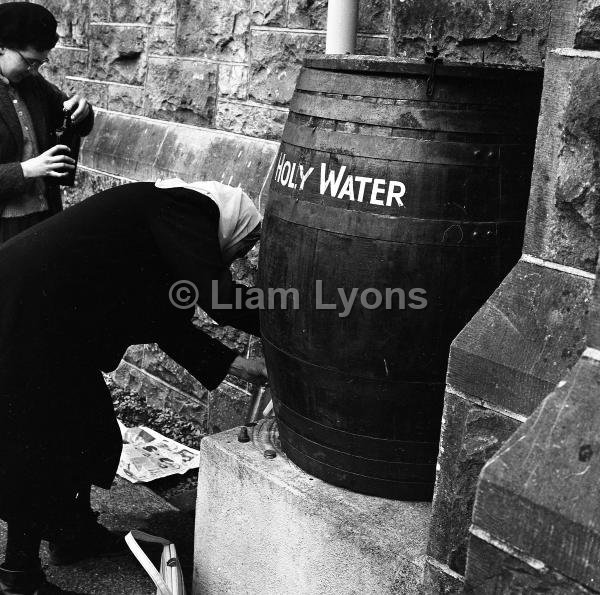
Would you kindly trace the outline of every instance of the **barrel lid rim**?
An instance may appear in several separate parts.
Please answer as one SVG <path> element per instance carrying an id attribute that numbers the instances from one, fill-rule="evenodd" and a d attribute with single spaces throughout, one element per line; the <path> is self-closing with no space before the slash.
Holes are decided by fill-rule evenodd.
<path id="1" fill-rule="evenodd" d="M 309 54 L 304 59 L 303 64 L 305 68 L 348 72 L 382 74 L 418 74 L 429 75 L 432 63 L 412 58 L 368 55 L 322 54 Z M 488 63 L 451 62 L 441 61 L 436 66 L 436 76 L 458 77 L 463 76 L 490 78 L 512 76 L 524 76 L 533 78 L 542 76 L 544 71 L 543 67 L 527 65 L 515 65 Z"/>

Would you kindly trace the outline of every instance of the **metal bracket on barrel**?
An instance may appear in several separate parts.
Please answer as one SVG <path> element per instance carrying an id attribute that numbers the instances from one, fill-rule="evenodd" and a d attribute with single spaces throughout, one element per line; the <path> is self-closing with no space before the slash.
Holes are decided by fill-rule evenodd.
<path id="1" fill-rule="evenodd" d="M 439 57 L 440 52 L 437 46 L 435 44 L 430 51 L 429 49 L 426 53 L 425 62 L 430 64 L 430 72 L 427 81 L 426 95 L 429 97 L 433 96 L 435 87 L 435 81 L 436 69 L 437 65 L 442 63 L 443 59 Z"/>

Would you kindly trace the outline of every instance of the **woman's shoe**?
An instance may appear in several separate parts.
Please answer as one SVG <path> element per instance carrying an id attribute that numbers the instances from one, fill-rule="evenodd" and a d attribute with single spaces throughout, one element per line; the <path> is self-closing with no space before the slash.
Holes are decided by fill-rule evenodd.
<path id="1" fill-rule="evenodd" d="M 86 595 L 78 592 L 64 590 L 48 582 L 41 568 L 27 571 L 11 571 L 0 566 L 0 595 Z"/>
<path id="2" fill-rule="evenodd" d="M 84 559 L 98 557 L 117 556 L 130 551 L 124 539 L 124 534 L 113 532 L 97 522 L 98 513 L 91 512 L 83 516 L 74 531 L 48 542 L 49 560 L 50 564 L 59 566 L 73 564 Z"/>

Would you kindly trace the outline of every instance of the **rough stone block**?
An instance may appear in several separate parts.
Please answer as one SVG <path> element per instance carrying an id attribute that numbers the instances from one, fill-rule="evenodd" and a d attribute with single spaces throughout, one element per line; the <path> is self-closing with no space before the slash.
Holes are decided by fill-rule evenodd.
<path id="1" fill-rule="evenodd" d="M 597 165 L 600 152 L 600 138 L 598 134 L 598 120 L 600 116 L 600 100 L 597 90 L 597 82 L 600 76 L 600 56 L 596 53 L 571 50 L 557 50 L 549 53 L 546 65 L 529 209 L 524 251 L 538 257 L 591 272 L 595 272 L 600 224 L 600 170 Z"/>
<path id="2" fill-rule="evenodd" d="M 564 575 L 584 586 L 597 591 L 600 586 L 600 519 L 598 515 L 598 503 L 600 499 L 600 466 L 598 432 L 600 421 L 600 361 L 596 352 L 587 350 L 573 369 L 484 468 L 479 481 L 473 515 L 472 533 L 493 544 L 498 541 L 529 558 L 537 560 L 545 567 Z M 466 579 L 476 587 L 478 582 L 473 579 L 470 557 Z"/>
<path id="3" fill-rule="evenodd" d="M 194 320 L 195 325 L 207 334 L 242 354 L 246 353 L 248 349 L 250 335 L 228 326 L 220 326 L 213 321 L 204 311 L 198 309 L 197 314 Z"/>
<path id="4" fill-rule="evenodd" d="M 250 76 L 250 97 L 260 102 L 278 104 L 286 104 L 292 97 L 303 60 L 307 54 L 323 53 L 325 48 L 325 35 L 318 33 L 302 33 L 291 31 L 276 31 L 254 30 L 252 34 L 252 62 Z M 357 36 L 357 53 L 368 55 L 386 55 L 388 39 L 365 36 Z"/>
<path id="5" fill-rule="evenodd" d="M 112 22 L 125 23 L 145 23 L 157 25 L 170 25 L 174 26 L 176 23 L 176 0 L 161 0 L 161 2 L 156 2 L 153 0 L 137 0 L 133 2 L 130 0 L 110 0 L 110 19 Z"/>
<path id="6" fill-rule="evenodd" d="M 264 139 L 253 139 L 214 130 L 206 130 L 178 125 L 170 122 L 141 120 L 116 113 L 98 113 L 93 130 L 83 141 L 80 162 L 84 166 L 137 181 L 154 180 L 160 177 L 180 177 L 187 181 L 202 179 L 215 179 L 234 186 L 239 185 L 255 200 L 259 198 L 278 149 L 278 144 Z"/>
<path id="7" fill-rule="evenodd" d="M 241 387 L 227 381 L 221 384 L 218 388 L 211 392 L 209 396 L 208 415 L 208 431 L 211 433 L 217 433 L 243 425 L 246 420 L 247 413 L 252 397 L 251 392 L 245 387 Z"/>
<path id="8" fill-rule="evenodd" d="M 550 20 L 551 0 L 528 0 L 521 2 L 514 0 L 493 0 L 486 2 L 475 0 L 466 0 L 462 2 L 452 2 L 448 0 L 392 0 L 392 28 L 394 39 L 395 54 L 420 59 L 424 57 L 424 50 L 434 45 L 439 46 L 443 58 L 454 61 L 478 62 L 482 61 L 507 64 L 541 66 L 545 55 L 545 46 Z"/>
<path id="9" fill-rule="evenodd" d="M 143 115 L 144 111 L 143 102 L 144 104 L 144 88 L 140 86 L 131 86 L 113 83 L 108 83 L 108 109 L 121 112 L 138 115 Z"/>
<path id="10" fill-rule="evenodd" d="M 90 10 L 90 18 L 92 22 L 110 22 L 110 3 L 105 0 L 89 0 Z"/>
<path id="11" fill-rule="evenodd" d="M 252 31 L 252 40 L 253 56 L 250 77 L 250 97 L 260 102 L 279 104 L 285 104 L 291 99 L 304 55 L 311 53 L 323 53 L 325 45 L 324 35 L 270 31 Z"/>
<path id="12" fill-rule="evenodd" d="M 219 95 L 234 99 L 246 99 L 248 94 L 248 67 L 244 65 L 220 64 L 219 66 L 218 81 Z"/>
<path id="13" fill-rule="evenodd" d="M 356 53 L 360 55 L 367 55 L 384 56 L 389 54 L 388 47 L 389 41 L 387 37 L 377 37 L 366 35 L 358 35 L 356 45 Z"/>
<path id="14" fill-rule="evenodd" d="M 240 62 L 244 62 L 247 58 L 250 21 L 250 0 L 230 0 L 226 3 L 219 0 L 179 0 L 178 11 L 177 46 L 177 53 L 181 55 L 191 55 L 207 58 Z"/>
<path id="15" fill-rule="evenodd" d="M 442 568 L 436 563 L 429 558 L 426 558 L 423 580 L 422 595 L 463 595 L 464 591 L 464 581 L 463 577 Z"/>
<path id="16" fill-rule="evenodd" d="M 44 6 L 53 13 L 58 23 L 57 32 L 60 38 L 59 43 L 63 45 L 83 47 L 87 46 L 89 6 L 89 0 L 44 0 L 38 3 Z"/>
<path id="17" fill-rule="evenodd" d="M 182 392 L 193 396 L 195 400 L 208 403 L 208 391 L 188 372 L 163 352 L 157 344 L 147 344 L 145 345 L 134 345 L 129 348 L 123 357 L 125 361 L 143 370 L 149 374 L 158 378 Z"/>
<path id="18" fill-rule="evenodd" d="M 250 103 L 219 101 L 216 125 L 218 129 L 229 131 L 254 137 L 276 140 L 280 141 L 287 118 L 287 110 Z"/>
<path id="19" fill-rule="evenodd" d="M 252 0 L 251 11 L 251 19 L 253 25 L 264 26 L 278 26 L 282 27 L 286 26 L 287 21 L 286 12 L 286 8 L 287 0 Z"/>
<path id="20" fill-rule="evenodd" d="M 155 26 L 150 28 L 149 33 L 148 53 L 151 55 L 175 55 L 176 39 L 176 28 L 172 26 Z"/>
<path id="21" fill-rule="evenodd" d="M 458 574 L 464 574 L 472 510 L 479 473 L 486 462 L 515 431 L 520 425 L 520 421 L 485 408 L 451 393 L 446 393 L 438 460 L 438 465 L 428 548 L 428 555 Z"/>
<path id="22" fill-rule="evenodd" d="M 363 0 L 359 5 L 359 15 L 358 30 L 360 33 L 379 34 L 387 34 L 390 32 L 391 4 L 386 0 Z"/>
<path id="23" fill-rule="evenodd" d="M 204 438 L 201 447 L 195 534 L 194 595 L 221 595 L 225 593 L 306 595 L 418 594 L 422 570 L 430 504 L 396 501 L 362 495 L 329 485 L 308 475 L 294 465 L 279 451 L 275 459 L 266 459 L 263 455 L 264 448 L 276 448 L 272 431 L 266 423 L 267 430 L 255 429 L 252 442 L 243 444 L 237 441 L 237 429 Z"/>
<path id="24" fill-rule="evenodd" d="M 148 117 L 175 121 L 193 125 L 210 127 L 214 125 L 217 88 L 217 69 L 216 65 L 203 62 L 173 58 L 154 57 L 150 59 L 148 77 L 146 85 L 145 113 Z"/>
<path id="25" fill-rule="evenodd" d="M 258 270 L 258 250 L 256 244 L 247 254 L 245 258 L 241 259 L 236 259 L 232 264 L 232 271 L 233 279 L 237 282 L 246 285 L 251 286 L 255 285 L 255 281 Z M 254 204 L 258 207 L 258 201 L 254 198 Z"/>
<path id="26" fill-rule="evenodd" d="M 111 375 L 116 385 L 135 394 L 142 394 L 145 398 L 148 405 L 157 409 L 168 410 L 201 424 L 203 430 L 207 428 L 207 419 L 208 409 L 205 401 L 195 399 L 192 395 L 184 393 L 154 377 L 149 375 L 142 370 L 122 360 L 117 369 Z"/>
<path id="27" fill-rule="evenodd" d="M 325 30 L 327 25 L 327 0 L 289 0 L 288 17 L 288 27 L 293 28 L 301 28 Z M 362 0 L 359 4 L 359 10 L 357 30 L 361 33 L 380 34 L 389 32 L 390 5 L 389 0 Z"/>
<path id="28" fill-rule="evenodd" d="M 451 346 L 447 380 L 448 386 L 459 392 L 521 415 L 528 416 L 564 375 L 576 362 L 584 349 L 587 319 L 593 285 L 592 276 L 580 276 L 521 260 L 453 342 Z"/>
<path id="29" fill-rule="evenodd" d="M 596 280 L 594 289 L 594 293 L 592 301 L 592 306 L 590 310 L 590 319 L 587 337 L 587 346 L 596 349 L 600 349 L 600 260 L 599 258 L 596 274 Z"/>
<path id="30" fill-rule="evenodd" d="M 599 591 L 589 589 L 565 576 L 546 568 L 542 573 L 532 564 L 509 554 L 472 535 L 469 552 L 469 561 L 470 583 L 465 586 L 465 593 L 475 593 L 479 595 L 505 595 L 526 594 L 571 595 L 596 595 Z"/>
<path id="31" fill-rule="evenodd" d="M 94 106 L 104 108 L 108 108 L 108 88 L 106 84 L 102 82 L 96 82 L 88 79 L 74 78 L 67 76 L 65 80 L 65 85 L 62 90 L 69 95 L 78 94 L 83 97 Z"/>
<path id="32" fill-rule="evenodd" d="M 596 95 L 590 84 L 595 72 L 591 56 L 577 56 L 562 64 L 560 55 L 551 54 L 547 62 L 526 235 L 525 255 L 500 286 L 453 342 L 450 353 L 447 381 L 449 390 L 486 405 L 524 418 L 532 413 L 556 384 L 575 364 L 585 347 L 585 338 L 595 265 L 597 240 L 592 233 L 597 226 L 597 172 L 590 160 L 596 150 L 592 132 Z M 460 475 L 448 479 L 453 457 L 459 457 L 460 449 L 451 443 L 440 455 L 440 468 L 434 504 L 434 521 L 429 549 L 434 558 L 461 573 L 461 567 L 452 560 L 455 536 L 462 534 L 462 562 L 464 562 L 464 540 L 469 523 L 468 506 L 462 518 L 453 511 L 453 491 L 466 482 Z M 454 425 L 460 426 L 460 411 L 447 416 Z M 469 493 L 472 502 L 474 475 L 463 493 Z M 446 528 L 445 522 L 456 522 L 458 530 Z M 460 443 L 476 438 L 474 434 L 461 439 Z M 500 427 L 494 420 L 494 431 Z"/>
<path id="33" fill-rule="evenodd" d="M 578 16 L 578 24 L 575 36 L 574 46 L 576 49 L 591 50 L 600 50 L 600 2 L 597 0 L 587 0 L 578 4 L 582 9 Z"/>
<path id="34" fill-rule="evenodd" d="M 553 0 L 552 16 L 548 41 L 548 49 L 565 48 L 572 48 L 590 50 L 600 50 L 600 0 Z"/>
<path id="35" fill-rule="evenodd" d="M 90 74 L 92 78 L 136 85 L 143 84 L 147 67 L 147 60 L 145 51 L 147 32 L 147 27 L 122 27 L 110 25 L 92 25 L 90 29 Z"/>
<path id="36" fill-rule="evenodd" d="M 52 50 L 49 57 L 50 62 L 41 68 L 40 72 L 46 78 L 60 88 L 64 90 L 66 76 L 73 76 L 86 77 L 88 72 L 88 51 L 77 48 L 56 47 Z"/>

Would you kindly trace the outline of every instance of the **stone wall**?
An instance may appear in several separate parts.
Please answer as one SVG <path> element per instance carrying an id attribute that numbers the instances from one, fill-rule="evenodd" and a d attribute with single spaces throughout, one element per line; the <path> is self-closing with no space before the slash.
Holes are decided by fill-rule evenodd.
<path id="1" fill-rule="evenodd" d="M 58 15 L 60 40 L 47 71 L 49 78 L 67 90 L 82 92 L 99 107 L 125 113 L 218 129 L 261 138 L 279 139 L 302 60 L 307 53 L 324 51 L 327 0 L 93 0 L 37 0 Z M 541 66 L 544 58 L 551 0 L 502 0 L 453 2 L 449 0 L 360 0 L 357 53 L 422 58 L 427 49 L 437 44 L 446 59 Z M 581 34 L 594 35 L 590 26 Z"/>
<path id="2" fill-rule="evenodd" d="M 599 53 L 593 50 L 597 47 L 600 0 L 556 0 L 549 47 L 565 44 L 579 49 L 554 49 L 547 56 L 524 246 L 521 260 L 491 297 L 455 339 L 450 350 L 443 424 L 429 543 L 426 576 L 428 592 L 461 593 L 476 486 L 482 468 L 577 363 L 586 346 L 586 330 L 598 255 L 600 220 L 598 193 L 600 187 L 598 122 L 600 106 L 597 89 Z M 543 592 L 533 589 L 519 590 L 514 583 L 506 592 Z M 493 592 L 482 588 L 474 592 Z"/>
<path id="3" fill-rule="evenodd" d="M 228 131 L 261 138 L 279 139 L 287 114 L 286 105 L 291 97 L 302 58 L 306 52 L 323 52 L 325 39 L 326 0 L 139 0 L 39 0 L 59 18 L 61 41 L 52 54 L 52 65 L 48 70 L 51 79 L 66 89 L 84 93 L 98 106 L 110 110 Z M 358 46 L 361 53 L 386 55 L 390 47 L 390 0 L 362 1 Z"/>
<path id="4" fill-rule="evenodd" d="M 66 91 L 83 93 L 97 108 L 99 117 L 93 133 L 83 144 L 77 186 L 66 194 L 69 205 L 99 190 L 129 181 L 176 175 L 185 178 L 211 178 L 229 181 L 223 170 L 235 171 L 239 153 L 231 147 L 255 141 L 244 153 L 247 163 L 261 161 L 250 184 L 240 181 L 260 206 L 267 187 L 268 159 L 274 158 L 303 56 L 324 51 L 327 0 L 38 0 L 58 16 L 60 40 L 43 74 Z M 422 58 L 426 49 L 438 45 L 445 59 L 542 66 L 549 22 L 548 0 L 360 0 L 357 53 Z M 172 407 L 203 421 L 209 431 L 223 430 L 240 422 L 248 388 L 226 383 L 210 395 L 153 346 L 136 346 L 129 351 L 116 374 L 116 380 L 134 390 L 144 390 L 151 403 Z M 248 353 L 260 347 L 242 335 L 229 332 L 224 340 Z M 242 281 L 251 283 L 257 255 L 237 272 Z M 178 153 L 179 144 L 189 147 L 192 138 L 199 142 L 195 152 Z M 207 159 L 216 146 L 229 148 Z M 162 141 L 162 159 L 152 157 Z M 217 332 L 208 321 L 199 321 L 202 327 Z M 219 139 L 216 145 L 208 140 L 213 134 Z M 228 133 L 232 142 L 220 143 Z"/>

